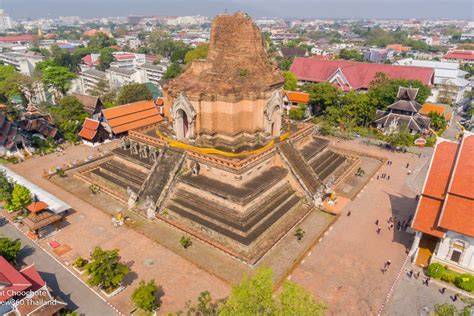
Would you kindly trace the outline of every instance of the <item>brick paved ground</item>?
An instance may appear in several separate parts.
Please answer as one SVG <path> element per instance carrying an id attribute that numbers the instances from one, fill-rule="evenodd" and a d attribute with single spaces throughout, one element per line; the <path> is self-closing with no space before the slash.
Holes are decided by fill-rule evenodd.
<path id="1" fill-rule="evenodd" d="M 347 205 L 339 218 L 320 243 L 316 245 L 291 276 L 291 280 L 301 284 L 329 306 L 329 315 L 373 315 L 377 314 L 406 256 L 406 249 L 410 246 L 411 236 L 404 232 L 389 230 L 387 220 L 390 216 L 396 216 L 403 220 L 414 212 L 416 206 L 415 193 L 406 185 L 415 174 L 408 176 L 405 166 L 408 162 L 412 170 L 420 170 L 428 157 L 420 157 L 410 154 L 400 154 L 364 145 L 357 141 L 338 142 L 336 145 L 342 148 L 366 152 L 367 154 L 381 156 L 393 161 L 392 166 L 384 165 L 379 173 L 390 175 L 390 180 L 376 180 L 376 175 L 359 194 L 357 198 Z M 386 260 L 391 260 L 392 265 L 384 275 L 380 270 Z M 380 235 L 376 233 L 377 227 L 374 222 L 378 219 L 382 228 Z M 347 211 L 351 211 L 351 215 L 347 216 Z"/>
<path id="2" fill-rule="evenodd" d="M 214 298 L 221 298 L 227 295 L 229 291 L 229 285 L 167 249 L 134 231 L 123 227 L 117 229 L 112 226 L 110 217 L 86 202 L 69 193 L 42 177 L 43 170 L 53 168 L 75 160 L 80 160 L 92 154 L 97 154 L 97 149 L 82 145 L 68 149 L 64 155 L 59 156 L 55 154 L 31 159 L 19 164 L 8 166 L 13 170 L 71 205 L 76 212 L 68 217 L 67 222 L 71 223 L 51 238 L 63 244 L 67 244 L 74 249 L 59 259 L 72 261 L 77 255 L 87 255 L 93 247 L 100 246 L 106 249 L 120 248 L 123 261 L 130 265 L 132 271 L 125 281 L 129 286 L 121 293 L 110 300 L 114 305 L 127 314 L 132 307 L 129 298 L 133 290 L 141 279 L 155 279 L 157 284 L 163 285 L 164 293 L 161 311 L 165 312 L 181 310 L 188 300 L 195 300 L 201 291 L 210 290 Z M 109 149 L 117 144 L 107 144 L 102 150 Z M 41 242 L 46 245 L 46 240 Z"/>

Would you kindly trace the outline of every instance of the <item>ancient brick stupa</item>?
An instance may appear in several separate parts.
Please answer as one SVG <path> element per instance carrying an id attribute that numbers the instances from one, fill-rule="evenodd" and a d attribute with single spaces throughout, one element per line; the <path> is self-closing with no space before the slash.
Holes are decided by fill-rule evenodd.
<path id="1" fill-rule="evenodd" d="M 247 263 L 256 264 L 279 240 L 317 205 L 321 204 L 328 183 L 334 183 L 343 178 L 353 164 L 353 159 L 330 149 L 329 141 L 313 135 L 313 124 L 298 124 L 291 127 L 292 133 L 281 135 L 281 94 L 282 76 L 268 60 L 259 30 L 245 13 L 216 16 L 212 26 L 211 41 L 207 60 L 195 61 L 164 89 L 165 99 L 163 111 L 167 120 L 130 131 L 121 148 L 115 149 L 112 154 L 79 168 L 76 177 L 86 182 L 100 187 L 102 193 L 110 195 L 151 220 L 161 220 Z M 245 148 L 262 147 L 250 152 Z"/>
<path id="2" fill-rule="evenodd" d="M 280 135 L 281 123 L 281 99 L 279 91 L 283 83 L 283 77 L 273 64 L 268 60 L 263 40 L 260 31 L 246 14 L 238 12 L 233 15 L 219 15 L 213 21 L 208 55 L 206 60 L 196 60 L 179 76 L 164 87 L 166 109 L 165 114 L 173 124 L 175 136 L 178 140 L 195 142 L 198 146 L 226 148 L 233 151 L 263 142 Z"/>

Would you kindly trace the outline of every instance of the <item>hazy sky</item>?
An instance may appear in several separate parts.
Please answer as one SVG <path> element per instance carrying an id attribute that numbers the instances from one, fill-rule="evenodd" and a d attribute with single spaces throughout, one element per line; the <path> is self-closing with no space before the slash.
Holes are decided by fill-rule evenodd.
<path id="1" fill-rule="evenodd" d="M 254 17 L 273 17 L 330 18 L 419 18 L 474 19 L 474 0 L 226 0 L 102 0 L 0 0 L 0 7 L 4 9 L 14 18 L 39 17 L 66 15 L 76 15 L 84 17 L 126 16 L 131 14 L 148 15 L 201 15 L 212 16 L 221 12 L 226 9 L 230 12 L 241 10 L 249 13 Z"/>

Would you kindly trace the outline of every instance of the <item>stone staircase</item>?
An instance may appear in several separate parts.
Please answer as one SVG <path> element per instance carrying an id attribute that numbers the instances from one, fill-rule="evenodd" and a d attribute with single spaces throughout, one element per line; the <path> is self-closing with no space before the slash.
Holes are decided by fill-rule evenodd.
<path id="1" fill-rule="evenodd" d="M 301 154 L 297 151 L 289 141 L 286 141 L 279 144 L 278 149 L 284 161 L 288 166 L 299 182 L 305 190 L 310 197 L 314 196 L 321 184 L 313 170 L 308 165 Z"/>
<path id="2" fill-rule="evenodd" d="M 345 157 L 330 150 L 327 150 L 309 164 L 320 180 L 324 180 L 336 170 L 340 166 L 346 161 Z"/>
<path id="3" fill-rule="evenodd" d="M 184 151 L 178 151 L 170 148 L 166 148 L 161 153 L 159 157 L 151 169 L 150 173 L 138 192 L 139 192 L 139 198 L 138 203 L 144 203 L 149 195 L 154 202 L 155 202 L 158 209 L 166 197 L 174 182 L 175 178 L 183 163 L 186 155 Z"/>
<path id="4" fill-rule="evenodd" d="M 308 162 L 313 158 L 320 153 L 328 146 L 329 142 L 329 140 L 318 137 L 313 137 L 313 140 L 303 147 L 300 151 L 304 159 Z"/>

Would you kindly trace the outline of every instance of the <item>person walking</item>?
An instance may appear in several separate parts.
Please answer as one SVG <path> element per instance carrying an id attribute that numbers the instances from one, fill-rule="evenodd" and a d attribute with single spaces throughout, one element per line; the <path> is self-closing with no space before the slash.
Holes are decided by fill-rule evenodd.
<path id="1" fill-rule="evenodd" d="M 446 287 L 442 287 L 444 288 L 440 289 L 440 293 L 444 295 L 446 291 Z"/>
<path id="2" fill-rule="evenodd" d="M 391 263 L 391 260 L 389 260 L 385 263 L 387 264 L 387 268 L 390 267 Z"/>
<path id="3" fill-rule="evenodd" d="M 379 224 L 379 220 L 378 219 L 375 221 L 375 225 L 378 225 Z"/>
<path id="4" fill-rule="evenodd" d="M 409 168 L 409 163 L 407 163 L 406 166 L 406 168 Z"/>
<path id="5" fill-rule="evenodd" d="M 380 234 L 381 230 L 381 229 L 380 225 L 377 229 L 377 234 Z"/>
<path id="6" fill-rule="evenodd" d="M 351 211 L 348 211 L 347 214 L 347 216 L 350 216 L 351 215 Z"/>
<path id="7" fill-rule="evenodd" d="M 388 175 L 387 178 L 387 180 L 390 180 L 390 175 Z"/>

